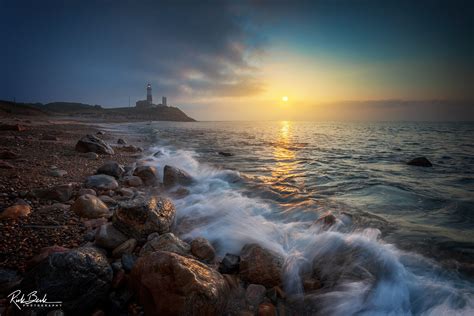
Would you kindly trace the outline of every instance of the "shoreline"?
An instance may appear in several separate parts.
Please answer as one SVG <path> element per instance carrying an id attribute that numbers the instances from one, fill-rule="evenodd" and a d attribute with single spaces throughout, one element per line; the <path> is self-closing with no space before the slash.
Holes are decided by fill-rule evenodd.
<path id="1" fill-rule="evenodd" d="M 241 254 L 218 257 L 214 248 L 206 239 L 199 237 L 192 240 L 180 240 L 176 220 L 176 210 L 170 197 L 178 199 L 190 193 L 185 187 L 195 181 L 183 170 L 161 165 L 160 170 L 148 165 L 143 152 L 137 145 L 148 145 L 147 140 L 137 135 L 125 135 L 101 122 L 85 123 L 71 120 L 49 119 L 33 121 L 28 117 L 4 120 L 2 124 L 23 126 L 23 131 L 3 131 L 0 136 L 0 147 L 4 164 L 0 171 L 0 209 L 0 282 L 3 288 L 0 292 L 0 312 L 8 314 L 19 312 L 7 295 L 16 290 L 37 290 L 40 295 L 47 294 L 49 300 L 62 301 L 61 310 L 70 313 L 84 312 L 99 315 L 123 312 L 133 315 L 163 313 L 180 314 L 193 313 L 241 315 L 249 314 L 274 315 L 277 309 L 286 310 L 281 277 L 283 259 L 277 254 L 253 244 Z M 75 149 L 76 143 L 87 134 L 97 136 L 108 144 L 113 144 L 114 155 L 82 153 Z M 74 298 L 61 289 L 85 283 L 85 288 L 76 289 Z M 149 289 L 147 278 L 162 280 L 155 283 L 155 289 Z M 40 313 L 59 310 L 52 307 L 38 309 Z M 90 182 L 96 173 L 107 179 L 94 179 L 102 183 Z M 153 222 L 142 224 L 142 217 L 154 218 Z M 118 138 L 125 139 L 127 145 L 117 145 Z M 169 277 L 186 280 L 182 282 L 169 281 Z M 168 297 L 161 292 L 164 288 L 171 292 Z M 183 301 L 171 303 L 178 296 Z M 173 266 L 173 273 L 167 269 L 169 265 Z M 195 277 L 188 280 L 189 272 Z M 117 162 L 110 167 L 109 161 Z M 178 223 L 181 228 L 187 223 Z M 314 279 L 311 286 L 318 284 Z"/>

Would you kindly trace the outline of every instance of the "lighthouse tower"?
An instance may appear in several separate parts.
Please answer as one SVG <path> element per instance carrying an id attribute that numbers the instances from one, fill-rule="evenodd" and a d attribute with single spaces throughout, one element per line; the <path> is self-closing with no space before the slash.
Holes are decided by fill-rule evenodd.
<path id="1" fill-rule="evenodd" d="M 147 88 L 147 101 L 151 106 L 152 102 L 152 90 L 151 85 L 152 84 L 148 83 Z"/>

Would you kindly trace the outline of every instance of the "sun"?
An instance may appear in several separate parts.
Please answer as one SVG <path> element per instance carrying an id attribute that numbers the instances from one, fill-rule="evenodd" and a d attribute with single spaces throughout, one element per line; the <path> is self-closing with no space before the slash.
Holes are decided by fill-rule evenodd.
<path id="1" fill-rule="evenodd" d="M 289 99 L 288 96 L 283 96 L 282 99 L 283 102 L 288 102 Z"/>

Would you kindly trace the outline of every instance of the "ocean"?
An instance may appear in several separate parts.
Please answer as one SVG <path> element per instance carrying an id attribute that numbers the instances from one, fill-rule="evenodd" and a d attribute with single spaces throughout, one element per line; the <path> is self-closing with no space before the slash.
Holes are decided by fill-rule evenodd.
<path id="1" fill-rule="evenodd" d="M 285 291 L 290 294 L 302 293 L 300 274 L 311 263 L 316 265 L 325 286 L 307 298 L 323 315 L 378 314 L 407 315 L 474 315 L 474 123 L 390 122 L 282 122 L 157 122 L 126 125 L 129 131 L 149 138 L 153 146 L 146 150 L 153 164 L 161 168 L 167 164 L 184 169 L 197 180 L 186 198 L 174 200 L 179 223 L 188 222 L 183 238 L 202 236 L 214 243 L 219 254 L 238 253 L 244 244 L 254 241 L 285 256 Z M 417 156 L 426 156 L 433 164 L 432 168 L 409 166 L 405 162 Z M 336 224 L 328 228 L 314 223 L 327 212 L 336 216 Z M 223 156 L 217 152 L 229 152 L 232 156 Z"/>

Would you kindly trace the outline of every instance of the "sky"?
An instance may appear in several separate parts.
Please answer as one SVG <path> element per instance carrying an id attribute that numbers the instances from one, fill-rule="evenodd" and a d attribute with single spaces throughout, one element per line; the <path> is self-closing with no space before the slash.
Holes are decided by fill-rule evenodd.
<path id="1" fill-rule="evenodd" d="M 474 119 L 474 1 L 366 1 L 362 0 L 294 1 L 99 1 L 42 1 L 0 0 L 0 36 L 3 46 L 1 51 L 0 99 L 22 102 L 37 102 L 70 101 L 113 107 L 127 106 L 145 98 L 146 84 L 151 82 L 155 101 L 166 95 L 170 105 L 177 106 L 198 120 L 297 120 L 306 119 L 459 120 Z"/>

